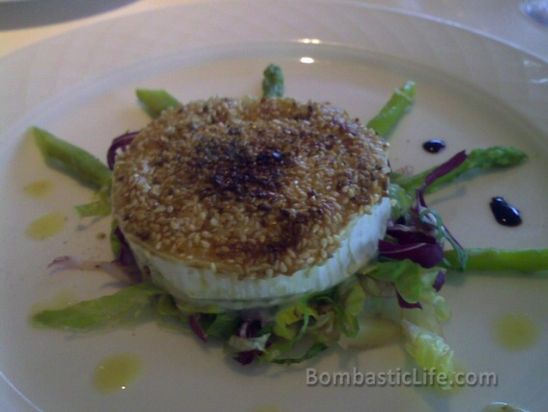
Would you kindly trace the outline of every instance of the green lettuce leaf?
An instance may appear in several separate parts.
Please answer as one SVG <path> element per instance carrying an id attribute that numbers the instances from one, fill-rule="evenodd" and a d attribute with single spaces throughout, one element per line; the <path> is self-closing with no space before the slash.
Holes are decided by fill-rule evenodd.
<path id="1" fill-rule="evenodd" d="M 270 360 L 270 362 L 279 364 L 283 364 L 288 365 L 300 363 L 306 360 L 313 358 L 317 356 L 328 348 L 327 344 L 323 342 L 316 342 L 309 347 L 304 353 L 303 355 L 297 357 L 287 358 L 277 358 Z"/>
<path id="2" fill-rule="evenodd" d="M 454 359 L 454 352 L 440 335 L 416 325 L 403 319 L 402 324 L 405 333 L 406 339 L 405 349 L 415 361 L 419 367 L 431 370 L 435 373 L 437 386 L 446 389 L 450 388 L 453 382 L 454 376 L 457 370 Z"/>
<path id="3" fill-rule="evenodd" d="M 168 294 L 164 294 L 159 296 L 155 303 L 154 308 L 155 313 L 161 318 L 172 317 L 180 318 L 181 313 L 178 309 L 176 304 L 172 296 Z"/>
<path id="4" fill-rule="evenodd" d="M 228 347 L 236 352 L 243 352 L 247 351 L 256 350 L 263 352 L 265 349 L 266 344 L 270 336 L 269 334 L 265 334 L 258 337 L 252 338 L 244 338 L 237 336 L 233 335 L 229 338 L 227 343 Z"/>
<path id="5" fill-rule="evenodd" d="M 432 285 L 440 268 L 435 268 L 425 269 L 420 265 L 408 259 L 399 261 L 394 261 L 380 262 L 366 271 L 362 272 L 362 275 L 366 275 L 378 280 L 392 282 L 398 292 L 404 300 L 410 303 L 415 303 L 424 299 L 433 300 L 432 294 L 433 290 Z"/>
<path id="6" fill-rule="evenodd" d="M 364 308 L 364 303 L 366 299 L 366 295 L 360 283 L 353 277 L 350 282 L 342 284 L 339 288 L 339 297 L 338 301 L 342 303 L 333 307 L 338 316 L 340 328 L 343 334 L 349 337 L 355 337 L 359 331 L 359 322 L 358 317 L 362 312 Z"/>
<path id="7" fill-rule="evenodd" d="M 221 313 L 222 311 L 220 307 L 216 305 L 207 305 L 207 306 L 188 303 L 189 302 L 178 301 L 177 306 L 180 311 L 186 315 L 195 313 L 208 314 L 208 315 Z"/>
<path id="8" fill-rule="evenodd" d="M 215 315 L 214 319 L 211 322 L 206 329 L 206 332 L 208 336 L 224 339 L 227 339 L 236 333 L 236 331 L 240 322 L 240 316 L 235 312 L 223 312 Z"/>
<path id="9" fill-rule="evenodd" d="M 407 191 L 400 186 L 392 182 L 389 186 L 389 195 L 391 202 L 391 217 L 395 222 L 400 216 L 405 216 L 413 204 L 414 200 L 414 193 L 410 191 Z"/>
<path id="10" fill-rule="evenodd" d="M 310 317 L 317 317 L 317 313 L 307 302 L 307 298 L 305 298 L 296 303 L 285 306 L 278 310 L 275 316 L 273 331 L 275 335 L 290 341 L 295 341 L 301 338 L 305 333 L 309 323 Z M 301 327 L 297 327 L 299 322 L 301 322 Z"/>

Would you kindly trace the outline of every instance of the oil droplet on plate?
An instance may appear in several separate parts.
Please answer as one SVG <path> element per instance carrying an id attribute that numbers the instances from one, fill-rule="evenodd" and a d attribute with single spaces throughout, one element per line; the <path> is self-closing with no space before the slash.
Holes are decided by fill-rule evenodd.
<path id="1" fill-rule="evenodd" d="M 95 388 L 104 393 L 111 393 L 124 390 L 137 378 L 141 370 L 141 359 L 135 355 L 129 354 L 110 355 L 102 360 L 96 368 L 93 377 L 93 384 Z"/>
<path id="2" fill-rule="evenodd" d="M 29 195 L 36 198 L 44 197 L 53 191 L 53 182 L 46 180 L 38 180 L 28 184 L 24 187 L 24 191 Z"/>
<path id="3" fill-rule="evenodd" d="M 494 327 L 494 334 L 498 343 L 507 349 L 516 351 L 525 349 L 535 344 L 539 337 L 539 330 L 533 321 L 527 315 L 516 313 L 510 313 L 502 316 L 496 320 Z"/>
<path id="4" fill-rule="evenodd" d="M 37 240 L 42 240 L 52 236 L 56 234 L 62 230 L 64 226 L 66 219 L 64 215 L 58 212 L 51 212 L 36 219 L 27 226 L 25 233 L 31 238 Z"/>

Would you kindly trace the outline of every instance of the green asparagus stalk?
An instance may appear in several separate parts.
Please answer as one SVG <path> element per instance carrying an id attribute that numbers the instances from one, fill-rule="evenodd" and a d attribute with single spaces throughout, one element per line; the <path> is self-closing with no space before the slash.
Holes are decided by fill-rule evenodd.
<path id="1" fill-rule="evenodd" d="M 107 216 L 111 214 L 111 206 L 110 202 L 106 199 L 101 199 L 99 200 L 84 204 L 75 206 L 76 211 L 80 217 L 98 217 Z"/>
<path id="2" fill-rule="evenodd" d="M 407 81 L 403 86 L 395 91 L 387 103 L 382 108 L 376 116 L 367 123 L 367 127 L 373 129 L 378 134 L 384 137 L 386 137 L 396 125 L 413 103 L 415 95 L 415 83 L 412 81 Z"/>
<path id="3" fill-rule="evenodd" d="M 166 91 L 161 89 L 137 89 L 136 92 L 137 97 L 146 112 L 153 118 L 158 117 L 162 112 L 164 110 L 168 108 L 181 106 L 180 102 Z"/>
<path id="4" fill-rule="evenodd" d="M 32 316 L 32 320 L 35 325 L 39 326 L 77 331 L 88 331 L 97 328 L 109 326 L 125 321 L 136 320 L 150 307 L 153 299 L 166 294 L 166 292 L 150 283 L 142 283 L 126 287 L 113 294 L 90 300 L 80 302 L 62 309 L 41 311 Z"/>
<path id="5" fill-rule="evenodd" d="M 101 189 L 105 187 L 110 187 L 111 181 L 111 171 L 99 160 L 94 156 L 82 149 L 72 144 L 62 140 L 48 132 L 34 126 L 31 130 L 34 136 L 35 141 L 47 164 L 73 177 L 82 183 L 95 189 Z"/>
<path id="6" fill-rule="evenodd" d="M 465 270 L 488 271 L 514 271 L 528 273 L 533 273 L 548 270 L 548 249 L 500 250 L 502 249 L 487 248 L 483 249 L 466 249 L 468 256 Z M 459 269 L 459 263 L 455 250 L 451 250 L 444 253 L 447 269 Z"/>
<path id="7" fill-rule="evenodd" d="M 284 78 L 282 70 L 279 66 L 273 64 L 269 64 L 266 68 L 263 73 L 262 89 L 264 98 L 270 98 L 283 97 L 284 93 Z"/>
<path id="8" fill-rule="evenodd" d="M 527 155 L 522 151 L 513 147 L 494 146 L 492 147 L 472 150 L 466 160 L 458 167 L 444 176 L 439 178 L 427 188 L 426 193 L 434 192 L 462 177 L 471 176 L 478 173 L 497 169 L 506 168 L 518 165 L 527 159 Z M 402 175 L 392 176 L 392 181 L 400 186 L 408 192 L 413 192 L 423 184 L 425 178 L 435 167 L 434 167 L 413 176 L 404 176 Z"/>
<path id="9" fill-rule="evenodd" d="M 103 186 L 95 195 L 95 200 L 88 203 L 75 206 L 76 211 L 80 217 L 100 217 L 107 216 L 111 214 L 111 207 L 110 194 L 111 186 Z"/>

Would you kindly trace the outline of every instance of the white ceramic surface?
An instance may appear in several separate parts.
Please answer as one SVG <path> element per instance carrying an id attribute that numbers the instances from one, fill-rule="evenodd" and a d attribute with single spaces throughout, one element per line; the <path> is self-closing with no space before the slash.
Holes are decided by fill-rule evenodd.
<path id="1" fill-rule="evenodd" d="M 393 346 L 362 353 L 333 352 L 301 368 L 241 368 L 223 357 L 220 347 L 199 345 L 192 336 L 164 330 L 153 324 L 77 337 L 55 331 L 32 329 L 26 320 L 32 305 L 66 290 L 81 299 L 114 291 L 106 276 L 74 272 L 48 277 L 45 267 L 54 256 L 71 254 L 94 258 L 109 258 L 108 244 L 95 236 L 109 227 L 106 220 L 81 228 L 71 206 L 89 200 L 89 191 L 45 166 L 24 130 L 37 124 L 103 157 L 111 138 L 127 129 L 141 128 L 148 120 L 135 103 L 133 91 L 138 86 L 167 88 L 184 101 L 208 96 L 258 94 L 262 68 L 272 60 L 283 66 L 287 80 L 287 94 L 300 99 L 330 100 L 365 120 L 373 115 L 395 87 L 408 78 L 417 80 L 417 103 L 392 136 L 391 160 L 395 168 L 411 164 L 416 171 L 439 162 L 458 150 L 497 144 L 516 145 L 531 154 L 527 165 L 508 171 L 490 174 L 430 197 L 458 238 L 467 246 L 492 246 L 512 248 L 548 246 L 547 135 L 547 63 L 487 38 L 441 23 L 349 2 L 244 2 L 236 1 L 190 5 L 135 15 L 83 28 L 12 54 L 0 62 L 0 92 L 1 114 L 0 185 L 4 197 L 0 205 L 0 284 L 0 370 L 13 388 L 2 387 L 1 410 L 33 410 L 13 391 L 14 387 L 40 410 L 222 410 L 255 411 L 269 405 L 281 411 L 362 410 L 478 410 L 491 401 L 508 401 L 536 411 L 548 403 L 545 389 L 548 337 L 545 329 L 547 281 L 540 278 L 455 276 L 443 292 L 454 310 L 445 334 L 462 364 L 471 371 L 496 371 L 500 382 L 496 388 L 468 388 L 448 397 L 422 388 L 307 388 L 304 368 L 311 365 L 322 371 L 348 370 L 357 365 L 363 372 L 410 366 L 400 347 Z M 92 370 L 105 355 L 127 351 L 142 357 L 144 373 L 127 390 L 111 395 L 99 394 L 91 385 Z M 527 312 L 542 330 L 539 342 L 526 352 L 511 353 L 496 345 L 489 331 L 495 317 L 506 312 Z M 69 217 L 64 232 L 48 240 L 36 243 L 24 235 L 25 226 L 36 217 L 51 210 L 60 210 Z M 487 205 L 493 195 L 503 195 L 523 209 L 524 224 L 515 230 L 495 225 Z M 26 184 L 43 177 L 55 182 L 53 195 L 33 201 L 21 190 Z M 421 141 L 439 135 L 448 141 L 447 150 L 436 157 L 421 151 Z M 313 58 L 313 64 L 300 63 L 301 56 Z"/>

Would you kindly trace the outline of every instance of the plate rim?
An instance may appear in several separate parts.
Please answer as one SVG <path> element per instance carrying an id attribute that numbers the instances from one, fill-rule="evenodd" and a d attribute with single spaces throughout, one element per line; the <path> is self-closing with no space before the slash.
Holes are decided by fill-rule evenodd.
<path id="1" fill-rule="evenodd" d="M 491 38 L 483 33 L 476 33 L 468 28 L 452 25 L 451 27 L 471 33 L 498 43 L 505 47 L 509 47 L 527 55 L 529 55 L 545 62 L 547 61 L 532 54 L 520 48 L 505 43 L 496 38 Z M 60 93 L 53 94 L 26 113 L 25 115 L 33 112 L 41 106 L 46 104 L 50 99 L 61 98 L 68 93 L 72 93 L 76 90 L 80 90 L 87 85 L 87 80 L 85 83 L 81 83 L 71 86 L 71 88 Z M 386 7 L 371 5 L 367 5 L 353 1 L 338 0 L 338 3 L 343 3 L 356 4 L 364 8 L 378 10 L 382 12 L 388 12 L 392 13 L 396 11 Z M 438 24 L 447 25 L 444 19 L 430 19 L 423 16 L 405 12 L 395 12 L 406 17 L 421 18 Z M 8 128 L 2 131 L 1 135 L 9 135 L 11 130 L 17 128 L 18 124 L 26 118 L 22 117 L 14 123 L 8 126 Z M 46 39 L 35 44 L 29 45 L 23 49 L 39 48 L 52 39 Z M 74 31 L 78 31 L 82 29 L 78 28 L 55 36 L 56 37 L 61 37 L 70 35 Z M 166 6 L 165 9 L 178 8 L 184 8 L 189 6 L 185 5 Z M 12 55 L 12 54 L 0 58 L 0 67 L 5 62 L 3 61 Z M 102 73 L 98 77 L 108 76 L 108 73 Z M 138 14 L 147 14 L 151 11 L 144 11 Z M 98 22 L 91 26 L 102 24 L 104 22 Z M 123 19 L 127 16 L 122 16 L 115 19 Z M 331 4 L 330 2 L 318 1 L 322 3 Z M 96 81 L 96 79 L 90 79 L 90 83 Z M 210 3 L 218 3 L 215 1 L 210 1 Z M 19 53 L 19 50 L 13 53 Z M 115 70 L 124 70 L 119 68 Z M 234 1 L 240 3 L 242 1 Z M 24 395 L 20 394 L 25 399 Z"/>

